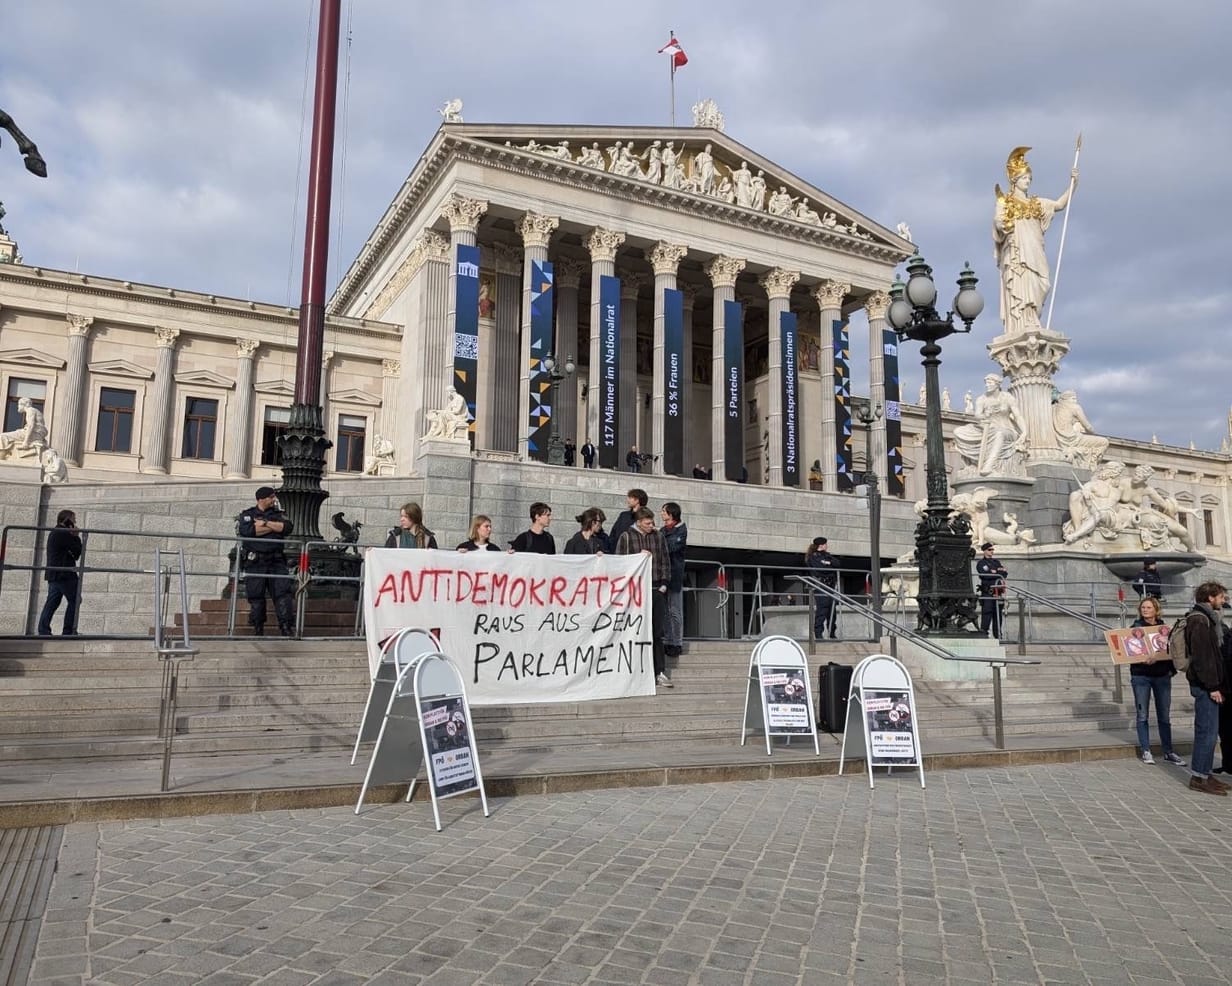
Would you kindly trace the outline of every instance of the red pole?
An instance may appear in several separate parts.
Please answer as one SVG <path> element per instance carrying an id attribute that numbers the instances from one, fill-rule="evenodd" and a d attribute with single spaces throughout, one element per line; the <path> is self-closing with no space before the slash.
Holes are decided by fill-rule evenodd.
<path id="1" fill-rule="evenodd" d="M 326 286 L 334 143 L 341 0 L 321 0 L 315 80 L 315 89 L 301 303 L 299 316 L 295 395 L 296 404 L 316 405 L 320 403 L 321 366 L 323 351 L 325 291 Z"/>

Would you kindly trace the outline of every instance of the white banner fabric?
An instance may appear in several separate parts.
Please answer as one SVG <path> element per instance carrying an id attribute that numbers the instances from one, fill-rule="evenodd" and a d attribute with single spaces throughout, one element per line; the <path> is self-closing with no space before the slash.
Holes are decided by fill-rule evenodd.
<path id="1" fill-rule="evenodd" d="M 370 670 L 375 677 L 382 642 L 400 628 L 414 625 L 437 632 L 441 650 L 458 668 L 471 705 L 493 705 L 572 702 L 655 694 L 651 618 L 651 560 L 649 556 L 576 556 L 370 548 L 365 555 L 363 599 Z"/>

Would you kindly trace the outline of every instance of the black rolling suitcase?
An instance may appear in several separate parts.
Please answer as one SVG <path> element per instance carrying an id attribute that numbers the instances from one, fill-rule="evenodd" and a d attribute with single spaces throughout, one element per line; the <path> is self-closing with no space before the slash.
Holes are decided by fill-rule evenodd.
<path id="1" fill-rule="evenodd" d="M 845 728 L 848 695 L 854 670 L 852 666 L 830 662 L 819 668 L 818 723 L 820 730 L 832 733 L 842 733 Z"/>

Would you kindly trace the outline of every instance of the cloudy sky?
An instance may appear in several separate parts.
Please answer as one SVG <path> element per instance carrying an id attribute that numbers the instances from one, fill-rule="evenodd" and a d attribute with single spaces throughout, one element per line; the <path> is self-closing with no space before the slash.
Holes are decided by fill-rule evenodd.
<path id="1" fill-rule="evenodd" d="M 437 108 L 453 95 L 463 97 L 467 122 L 666 124 L 668 113 L 666 57 L 655 54 L 674 28 L 691 60 L 676 78 L 682 120 L 699 95 L 717 99 L 731 135 L 889 227 L 905 220 L 943 282 L 970 260 L 983 280 L 988 306 L 973 335 L 947 343 L 941 375 L 958 401 L 991 367 L 983 345 L 999 331 L 990 229 L 993 192 L 1011 147 L 1031 144 L 1036 193 L 1054 198 L 1066 188 L 1076 133 L 1084 133 L 1081 182 L 1073 203 L 1052 325 L 1074 340 L 1057 384 L 1075 389 L 1099 432 L 1214 449 L 1228 433 L 1231 213 L 1218 180 L 1232 162 L 1232 75 L 1223 46 L 1232 34 L 1232 5 L 1224 1 L 1078 3 L 1068 0 L 825 3 L 784 0 L 771 8 L 746 2 L 630 3 L 616 11 L 574 2 L 343 0 L 351 40 L 342 71 L 330 287 L 335 284 L 440 123 Z M 45 182 L 26 174 L 8 136 L 0 133 L 0 192 L 8 227 L 28 263 L 278 303 L 298 303 L 302 224 L 301 131 L 316 12 L 311 0 L 114 0 L 5 4 L 0 103 L 39 146 L 51 170 Z M 918 390 L 920 367 L 904 357 L 905 394 Z M 1055 265 L 1060 221 L 1048 239 Z"/>

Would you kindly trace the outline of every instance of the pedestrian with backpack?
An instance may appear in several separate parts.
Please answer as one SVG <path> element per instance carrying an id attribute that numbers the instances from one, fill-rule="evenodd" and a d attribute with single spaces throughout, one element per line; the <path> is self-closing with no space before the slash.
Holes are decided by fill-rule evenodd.
<path id="1" fill-rule="evenodd" d="M 1165 762 L 1183 767 L 1186 762 L 1173 750 L 1170 717 L 1171 679 L 1177 672 L 1167 653 L 1151 650 L 1144 660 L 1130 665 L 1131 687 L 1134 695 L 1136 716 L 1136 728 L 1142 764 L 1151 764 L 1155 762 L 1150 749 L 1149 726 L 1150 705 L 1153 696 L 1162 754 Z M 1148 594 L 1139 602 L 1137 618 L 1132 627 L 1165 627 L 1160 615 L 1159 599 Z"/>
<path id="2" fill-rule="evenodd" d="M 1221 641 L 1224 631 L 1220 621 L 1220 612 L 1227 599 L 1226 586 L 1209 580 L 1195 590 L 1195 605 L 1187 616 L 1183 632 L 1184 646 L 1188 664 L 1186 674 L 1195 703 L 1194 718 L 1194 742 L 1191 760 L 1189 789 L 1209 794 L 1227 797 L 1229 786 L 1212 776 L 1214 749 L 1219 727 L 1219 709 L 1229 696 L 1229 683 L 1221 650 Z"/>

